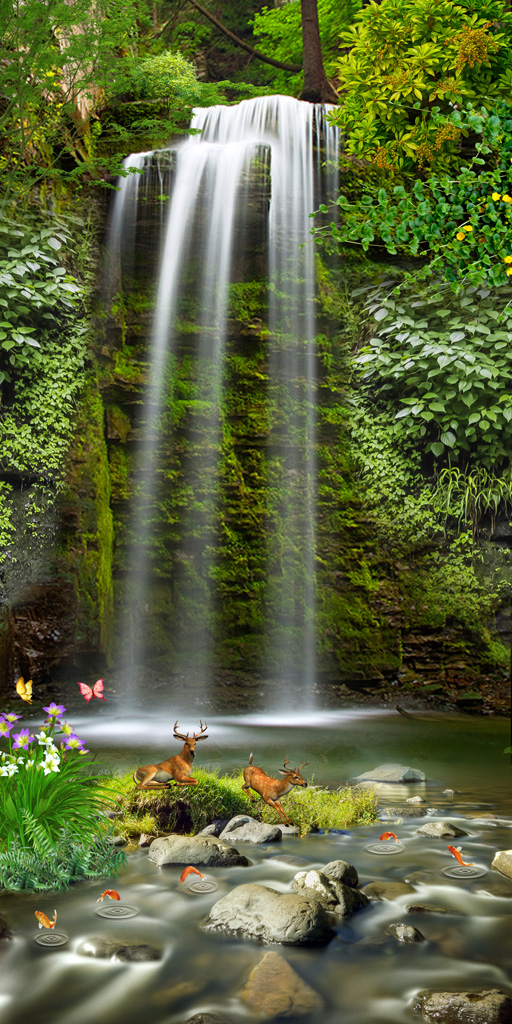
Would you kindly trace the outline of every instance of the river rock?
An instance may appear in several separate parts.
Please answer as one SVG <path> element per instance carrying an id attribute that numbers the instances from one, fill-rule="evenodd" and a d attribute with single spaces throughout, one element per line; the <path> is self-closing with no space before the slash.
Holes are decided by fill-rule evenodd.
<path id="1" fill-rule="evenodd" d="M 338 859 L 327 863 L 322 869 L 322 873 L 330 878 L 342 883 L 356 889 L 359 883 L 358 872 L 354 866 L 343 860 Z"/>
<path id="2" fill-rule="evenodd" d="M 367 896 L 318 870 L 297 872 L 293 880 L 293 886 L 295 891 L 304 897 L 316 900 L 328 911 L 342 917 L 347 918 L 360 909 L 368 904 L 369 900 Z"/>
<path id="3" fill-rule="evenodd" d="M 407 895 L 416 891 L 413 887 L 407 883 L 399 880 L 389 880 L 383 879 L 371 882 L 362 887 L 361 892 L 365 894 L 370 900 L 374 901 L 387 900 L 391 901 L 403 895 Z"/>
<path id="4" fill-rule="evenodd" d="M 379 813 L 379 819 L 386 820 L 399 818 L 425 816 L 427 813 L 427 808 L 416 805 L 417 806 L 387 807 L 382 809 Z"/>
<path id="5" fill-rule="evenodd" d="M 143 962 L 161 960 L 163 956 L 163 950 L 147 943 L 142 943 L 135 939 L 118 939 L 106 936 L 97 936 L 89 938 L 78 946 L 78 953 L 83 956 L 127 962 Z"/>
<path id="6" fill-rule="evenodd" d="M 505 851 L 498 851 L 495 855 L 492 862 L 491 867 L 509 878 L 512 878 L 512 850 Z"/>
<path id="7" fill-rule="evenodd" d="M 467 836 L 468 833 L 448 822 L 429 822 L 419 828 L 416 833 L 435 838 L 453 838 L 459 836 Z"/>
<path id="8" fill-rule="evenodd" d="M 146 848 L 150 846 L 154 842 L 156 837 L 145 833 L 141 833 L 140 838 L 139 836 L 138 846 L 142 848 Z"/>
<path id="9" fill-rule="evenodd" d="M 208 825 L 197 834 L 200 836 L 212 835 L 218 838 L 228 823 L 228 819 L 214 819 L 214 821 Z"/>
<path id="10" fill-rule="evenodd" d="M 387 929 L 387 933 L 393 935 L 400 943 L 413 943 L 425 941 L 424 935 L 417 929 L 413 926 L 399 922 L 390 924 Z"/>
<path id="11" fill-rule="evenodd" d="M 200 836 L 190 837 L 174 834 L 156 839 L 150 846 L 148 856 L 151 861 L 158 865 L 174 864 L 178 865 L 207 866 L 229 866 L 248 865 L 249 860 L 234 847 L 213 836 Z"/>
<path id="12" fill-rule="evenodd" d="M 217 1013 L 199 1012 L 188 1018 L 187 1019 L 186 1024 L 230 1024 L 225 1017 L 220 1017 Z"/>
<path id="13" fill-rule="evenodd" d="M 412 804 L 417 805 L 425 804 L 426 802 L 423 797 L 418 796 L 415 796 L 407 798 L 405 802 L 408 804 Z"/>
<path id="14" fill-rule="evenodd" d="M 254 1011 L 268 1017 L 298 1017 L 322 1011 L 325 1005 L 323 998 L 303 980 L 299 976 L 282 956 L 275 952 L 268 952 L 250 974 L 248 982 L 240 994 L 243 1001 Z"/>
<path id="15" fill-rule="evenodd" d="M 329 942 L 333 935 L 325 910 L 318 901 L 309 899 L 297 894 L 282 894 L 266 886 L 249 883 L 236 887 L 212 906 L 203 926 L 204 930 L 218 930 L 265 942 L 297 945 L 322 944 Z"/>
<path id="16" fill-rule="evenodd" d="M 406 783 L 426 780 L 426 775 L 421 770 L 406 766 L 395 764 L 384 764 L 365 772 L 355 777 L 357 781 L 369 781 L 395 783 Z"/>
<path id="17" fill-rule="evenodd" d="M 229 820 L 225 827 L 220 835 L 221 840 L 229 841 L 246 842 L 255 844 L 266 843 L 281 841 L 282 837 L 282 832 L 279 826 L 259 822 L 251 816 L 243 815 L 238 815 Z"/>
<path id="18" fill-rule="evenodd" d="M 427 903 L 419 902 L 408 905 L 406 909 L 408 913 L 424 913 L 429 912 L 447 914 L 447 909 L 438 905 Z"/>
<path id="19" fill-rule="evenodd" d="M 495 989 L 472 992 L 436 992 L 426 991 L 418 993 L 412 1008 L 421 1012 L 425 1021 L 437 1024 L 512 1024 L 512 999 L 503 992 Z"/>

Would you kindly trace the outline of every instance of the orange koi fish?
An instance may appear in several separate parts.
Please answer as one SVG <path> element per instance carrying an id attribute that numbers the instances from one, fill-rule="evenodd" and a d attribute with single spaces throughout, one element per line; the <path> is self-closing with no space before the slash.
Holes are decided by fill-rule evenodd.
<path id="1" fill-rule="evenodd" d="M 117 891 L 110 889 L 106 889 L 102 894 L 97 900 L 96 902 L 103 901 L 107 895 L 110 899 L 119 900 L 122 899 Z"/>
<path id="2" fill-rule="evenodd" d="M 460 852 L 461 848 L 456 848 L 449 845 L 448 848 L 449 852 L 453 855 L 460 865 L 465 866 L 472 866 L 474 862 L 464 862 L 461 856 Z"/>
<path id="3" fill-rule="evenodd" d="M 184 882 L 186 878 L 187 878 L 189 874 L 194 873 L 200 876 L 200 878 L 206 877 L 194 867 L 190 866 L 187 866 L 182 873 L 180 878 L 180 882 Z"/>
<path id="4" fill-rule="evenodd" d="M 46 916 L 43 912 L 35 911 L 35 915 L 38 921 L 40 929 L 43 928 L 54 929 L 57 919 L 57 912 L 55 909 L 54 913 L 54 917 L 52 921 Z"/>
<path id="5" fill-rule="evenodd" d="M 387 840 L 393 838 L 396 842 L 400 842 L 398 838 L 394 832 L 388 831 L 382 834 L 379 838 L 379 840 Z"/>

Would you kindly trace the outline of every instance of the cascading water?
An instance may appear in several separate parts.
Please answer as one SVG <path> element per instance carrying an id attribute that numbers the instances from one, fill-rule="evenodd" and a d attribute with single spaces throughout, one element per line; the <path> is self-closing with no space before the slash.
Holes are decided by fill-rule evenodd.
<path id="1" fill-rule="evenodd" d="M 135 155 L 126 162 L 138 172 L 123 181 L 114 206 L 110 228 L 111 281 L 120 276 L 123 295 L 133 287 L 134 245 L 141 240 L 150 262 L 147 219 L 148 197 L 153 197 L 152 225 L 162 240 L 142 414 L 138 418 L 135 484 L 128 544 L 124 545 L 125 576 L 118 612 L 124 623 L 120 662 L 133 704 L 141 672 L 160 655 L 169 667 L 186 662 L 206 691 L 215 664 L 217 608 L 223 601 L 217 583 L 221 555 L 223 438 L 229 427 L 223 408 L 225 385 L 225 353 L 230 344 L 230 289 L 243 278 L 246 247 L 258 233 L 267 251 L 268 279 L 266 341 L 266 374 L 262 374 L 268 421 L 264 461 L 266 484 L 264 583 L 261 588 L 260 670 L 283 700 L 286 679 L 304 700 L 315 678 L 315 585 L 316 431 L 315 282 L 313 245 L 308 243 L 311 211 L 336 190 L 337 132 L 325 123 L 325 108 L 282 97 L 264 97 L 228 107 L 195 110 L 192 125 L 199 133 L 163 152 Z M 166 610 L 167 626 L 156 632 L 152 621 L 158 601 L 159 583 L 165 574 L 159 554 L 167 542 L 155 543 L 154 524 L 162 515 L 165 488 L 181 494 L 182 511 L 167 514 L 169 535 L 174 537 L 172 602 Z M 192 367 L 185 418 L 183 385 L 178 386 L 176 368 L 188 360 Z M 333 170 L 327 175 L 321 159 Z"/>

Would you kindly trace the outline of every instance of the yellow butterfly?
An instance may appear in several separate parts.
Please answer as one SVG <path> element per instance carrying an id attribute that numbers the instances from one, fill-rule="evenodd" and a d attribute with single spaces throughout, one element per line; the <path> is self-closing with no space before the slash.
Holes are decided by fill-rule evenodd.
<path id="1" fill-rule="evenodd" d="M 25 683 L 24 678 L 20 677 L 16 684 L 16 689 L 17 693 L 21 698 L 23 700 L 32 705 L 32 680 L 30 680 Z"/>

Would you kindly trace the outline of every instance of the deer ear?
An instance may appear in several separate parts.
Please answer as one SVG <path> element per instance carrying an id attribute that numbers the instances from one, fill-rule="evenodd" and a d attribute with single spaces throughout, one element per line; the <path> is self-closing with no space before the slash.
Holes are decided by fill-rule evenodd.
<path id="1" fill-rule="evenodd" d="M 196 736 L 195 738 L 197 743 L 198 742 L 201 740 L 204 740 L 208 738 L 208 735 L 202 735 L 200 736 Z"/>
<path id="2" fill-rule="evenodd" d="M 281 768 L 277 769 L 278 772 L 284 775 L 286 775 L 290 774 L 289 770 Z"/>

